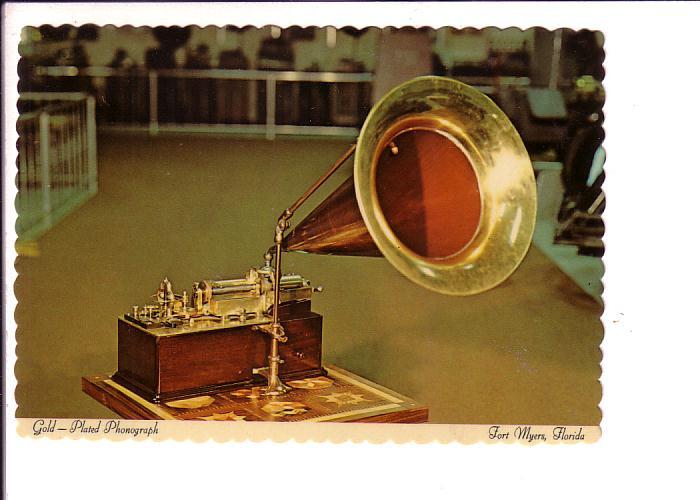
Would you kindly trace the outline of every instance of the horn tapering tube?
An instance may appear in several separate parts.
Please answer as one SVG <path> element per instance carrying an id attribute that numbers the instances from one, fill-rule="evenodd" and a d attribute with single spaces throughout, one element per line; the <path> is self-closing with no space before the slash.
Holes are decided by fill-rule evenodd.
<path id="1" fill-rule="evenodd" d="M 364 223 L 357 203 L 353 178 L 351 176 L 295 227 L 283 240 L 282 247 L 285 251 L 297 251 L 311 253 L 337 255 L 372 256 L 381 256 L 381 253 L 375 244 Z"/>

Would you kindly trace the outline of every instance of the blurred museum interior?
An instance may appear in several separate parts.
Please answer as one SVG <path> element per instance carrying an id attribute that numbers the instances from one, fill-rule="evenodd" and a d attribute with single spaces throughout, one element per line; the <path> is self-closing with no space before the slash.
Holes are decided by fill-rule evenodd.
<path id="1" fill-rule="evenodd" d="M 327 287 L 315 306 L 325 314 L 324 358 L 430 405 L 433 422 L 573 423 L 598 425 L 602 274 L 604 193 L 603 106 L 603 34 L 590 31 L 527 29 L 427 29 L 303 27 L 123 27 L 86 25 L 25 27 L 20 44 L 17 195 L 18 271 L 18 416 L 109 416 L 106 410 L 80 393 L 80 375 L 113 371 L 116 351 L 116 316 L 148 298 L 163 275 L 187 285 L 200 278 L 238 275 L 261 262 L 279 211 L 293 201 L 355 140 L 372 105 L 394 86 L 419 75 L 445 75 L 473 86 L 494 100 L 511 119 L 530 154 L 537 182 L 538 210 L 533 245 L 543 260 L 526 262 L 502 289 L 462 302 L 413 289 L 379 259 L 294 255 L 288 265 Z"/>

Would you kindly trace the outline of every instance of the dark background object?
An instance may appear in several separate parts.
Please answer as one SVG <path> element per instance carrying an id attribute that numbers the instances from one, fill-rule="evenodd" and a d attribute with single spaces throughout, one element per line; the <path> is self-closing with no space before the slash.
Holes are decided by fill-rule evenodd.
<path id="1" fill-rule="evenodd" d="M 39 30 L 41 35 L 42 41 L 49 42 L 55 42 L 64 41 L 69 39 L 69 35 L 74 26 L 69 25 L 65 24 L 57 27 L 50 25 L 40 25 Z"/>
<path id="2" fill-rule="evenodd" d="M 257 55 L 258 63 L 258 69 L 265 70 L 294 70 L 294 53 L 290 40 L 283 36 L 277 38 L 269 37 L 263 40 Z M 276 82 L 275 123 L 280 124 L 286 124 L 293 125 L 299 123 L 299 82 Z M 257 123 L 265 123 L 267 108 L 267 98 L 266 81 L 258 82 L 258 103 L 257 108 L 258 112 Z"/>
<path id="3" fill-rule="evenodd" d="M 290 41 L 304 41 L 313 40 L 315 37 L 315 28 L 309 27 L 292 26 L 282 30 L 282 36 Z"/>
<path id="4" fill-rule="evenodd" d="M 94 24 L 88 24 L 80 26 L 77 30 L 76 39 L 83 41 L 94 41 L 98 40 L 99 36 L 99 32 L 100 28 Z"/>
<path id="5" fill-rule="evenodd" d="M 183 121 L 186 123 L 211 123 L 215 110 L 216 103 L 211 97 L 214 91 L 214 80 L 207 78 L 186 78 L 184 81 L 184 97 L 183 108 L 184 116 Z M 188 51 L 186 60 L 184 65 L 184 69 L 203 70 L 211 69 L 211 55 L 208 44 L 200 44 L 193 50 Z"/>
<path id="6" fill-rule="evenodd" d="M 334 84 L 319 82 L 300 82 L 299 104 L 300 106 L 300 119 L 303 125 L 326 126 L 331 124 L 329 106 L 330 97 L 332 90 Z M 306 71 L 316 72 L 320 70 L 319 65 L 315 64 L 306 69 Z"/>
<path id="7" fill-rule="evenodd" d="M 168 27 L 160 26 L 152 29 L 153 35 L 159 43 L 158 47 L 149 49 L 146 55 L 146 68 L 151 69 L 172 69 L 176 67 L 174 52 L 189 40 L 191 33 L 190 27 Z M 159 77 L 158 82 L 158 121 L 165 123 L 183 122 L 182 111 L 184 90 L 186 86 L 184 81 L 176 78 L 166 77 Z"/>
<path id="8" fill-rule="evenodd" d="M 249 122 L 248 113 L 249 89 L 249 85 L 247 81 L 237 80 L 228 80 L 224 79 L 215 81 L 216 97 L 217 95 L 215 110 L 217 123 L 230 124 L 245 124 Z M 250 64 L 244 53 L 239 49 L 222 51 L 219 56 L 219 69 L 241 70 L 250 69 Z"/>

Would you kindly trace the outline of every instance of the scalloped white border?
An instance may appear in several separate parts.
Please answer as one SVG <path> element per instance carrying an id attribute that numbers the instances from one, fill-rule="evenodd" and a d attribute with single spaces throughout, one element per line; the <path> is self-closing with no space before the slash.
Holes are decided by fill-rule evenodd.
<path id="1" fill-rule="evenodd" d="M 607 170 L 605 328 L 603 371 L 603 438 L 593 446 L 557 447 L 426 445 L 300 443 L 216 444 L 62 441 L 21 439 L 13 432 L 14 338 L 8 338 L 5 378 L 8 384 L 7 489 L 9 498 L 113 498 L 159 496 L 186 497 L 281 494 L 289 498 L 346 498 L 390 496 L 394 498 L 530 495 L 540 498 L 579 498 L 653 495 L 674 498 L 695 490 L 698 405 L 698 375 L 697 265 L 690 265 L 697 256 L 695 205 L 698 184 L 696 83 L 700 81 L 696 36 L 700 5 L 677 3 L 570 3 L 450 4 L 240 4 L 236 5 L 10 4 L 3 4 L 4 163 L 14 164 L 14 147 L 16 46 L 20 27 L 27 24 L 191 24 L 325 24 L 382 25 L 538 26 L 600 29 L 606 36 L 606 132 Z M 13 213 L 3 210 L 6 311 L 13 311 L 13 256 L 6 243 L 13 240 Z M 4 171 L 3 201 L 14 199 L 12 183 Z M 12 315 L 5 315 L 9 331 L 13 329 Z"/>

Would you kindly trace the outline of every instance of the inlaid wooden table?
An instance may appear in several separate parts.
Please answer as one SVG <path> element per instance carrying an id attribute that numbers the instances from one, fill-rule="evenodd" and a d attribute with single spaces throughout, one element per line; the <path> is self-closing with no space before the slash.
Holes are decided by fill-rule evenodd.
<path id="1" fill-rule="evenodd" d="M 210 395 L 159 403 L 152 403 L 114 382 L 106 375 L 87 376 L 82 379 L 82 391 L 124 418 L 150 420 L 228 420 L 298 422 L 364 422 L 387 423 L 424 423 L 428 421 L 428 408 L 406 397 L 335 366 L 327 365 L 328 377 L 317 377 L 287 382 L 294 390 L 280 397 L 266 397 L 261 395 L 263 388 L 259 387 L 230 390 Z"/>

